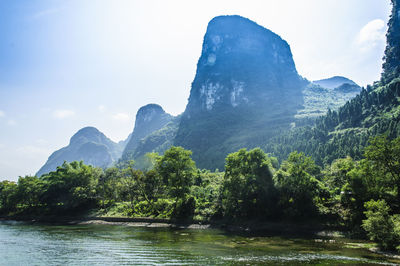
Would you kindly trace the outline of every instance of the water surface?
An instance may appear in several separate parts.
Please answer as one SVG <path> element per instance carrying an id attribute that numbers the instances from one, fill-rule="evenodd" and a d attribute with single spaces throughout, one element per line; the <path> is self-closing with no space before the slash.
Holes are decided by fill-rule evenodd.
<path id="1" fill-rule="evenodd" d="M 340 264 L 361 265 L 400 265 L 400 261 L 370 252 L 365 248 L 357 248 L 364 243 L 342 238 L 317 238 L 261 237 L 231 235 L 219 230 L 208 229 L 204 230 L 184 230 L 165 228 L 150 228 L 126 226 L 100 225 L 31 225 L 18 222 L 4 222 L 0 223 L 0 265 L 263 265 L 267 264 L 280 265 L 336 265 Z"/>

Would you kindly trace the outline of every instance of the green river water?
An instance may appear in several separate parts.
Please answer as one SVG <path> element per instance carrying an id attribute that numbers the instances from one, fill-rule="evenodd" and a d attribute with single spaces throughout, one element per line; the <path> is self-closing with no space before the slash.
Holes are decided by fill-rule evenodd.
<path id="1" fill-rule="evenodd" d="M 362 247 L 363 242 L 338 237 L 334 238 L 330 237 L 292 237 L 276 236 L 272 237 L 228 234 L 220 230 L 208 229 L 201 230 L 185 229 L 153 228 L 107 225 L 32 225 L 19 222 L 0 221 L 0 265 L 263 265 L 267 264 L 276 265 L 339 265 L 343 264 L 358 265 L 398 265 L 400 261 L 395 259 L 373 253 Z"/>

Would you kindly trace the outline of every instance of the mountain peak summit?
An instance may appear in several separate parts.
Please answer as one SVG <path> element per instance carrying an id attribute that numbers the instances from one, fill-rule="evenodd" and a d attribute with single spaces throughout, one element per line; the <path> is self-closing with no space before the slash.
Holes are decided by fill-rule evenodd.
<path id="1" fill-rule="evenodd" d="M 139 108 L 139 109 L 136 115 L 135 125 L 131 137 L 124 150 L 123 155 L 123 159 L 129 159 L 129 156 L 134 153 L 135 150 L 142 139 L 151 133 L 158 130 L 167 124 L 174 117 L 167 113 L 166 113 L 160 105 L 152 103 L 154 104 L 148 104 Z"/>
<path id="2" fill-rule="evenodd" d="M 175 144 L 192 150 L 194 159 L 200 161 L 206 161 L 199 158 L 203 154 L 213 154 L 207 158 L 207 163 L 199 164 L 200 167 L 212 168 L 216 166 L 215 162 L 223 162 L 223 157 L 236 149 L 227 142 L 235 143 L 234 138 L 238 130 L 245 131 L 258 124 L 257 130 L 266 127 L 263 138 L 268 138 L 269 133 L 281 127 L 288 127 L 297 111 L 298 106 L 302 104 L 302 88 L 305 84 L 303 79 L 298 75 L 289 45 L 280 36 L 248 19 L 240 16 L 219 16 L 212 19 L 209 23 L 204 37 L 201 55 L 198 61 L 196 75 L 192 84 L 189 100 L 181 121 Z M 244 133 L 245 137 L 238 148 L 251 146 L 250 143 L 254 143 L 250 136 L 254 135 L 254 131 Z M 210 151 L 210 147 L 218 150 Z"/>

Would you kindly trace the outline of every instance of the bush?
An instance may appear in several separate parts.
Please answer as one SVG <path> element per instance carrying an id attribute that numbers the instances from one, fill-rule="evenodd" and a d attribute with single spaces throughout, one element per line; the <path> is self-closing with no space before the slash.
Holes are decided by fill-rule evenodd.
<path id="1" fill-rule="evenodd" d="M 192 197 L 190 197 L 186 199 L 181 199 L 176 202 L 176 206 L 172 214 L 173 217 L 176 218 L 184 220 L 192 220 L 193 218 L 196 205 L 196 202 L 194 198 Z"/>
<path id="2" fill-rule="evenodd" d="M 154 208 L 157 213 L 157 217 L 162 218 L 167 218 L 171 217 L 172 212 L 174 207 L 174 202 L 173 200 L 165 199 L 159 199 L 155 202 L 154 203 Z"/>
<path id="3" fill-rule="evenodd" d="M 400 220 L 398 215 L 390 215 L 390 208 L 384 200 L 370 200 L 364 204 L 367 211 L 364 212 L 367 218 L 368 219 L 363 220 L 362 226 L 367 233 L 368 237 L 373 241 L 377 242 L 380 248 L 384 250 L 394 250 L 400 243 Z"/>

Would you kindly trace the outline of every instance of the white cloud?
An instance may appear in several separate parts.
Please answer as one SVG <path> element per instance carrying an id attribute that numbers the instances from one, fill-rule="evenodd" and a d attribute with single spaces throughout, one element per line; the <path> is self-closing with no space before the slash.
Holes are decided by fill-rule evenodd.
<path id="1" fill-rule="evenodd" d="M 59 110 L 55 110 L 53 113 L 53 117 L 58 119 L 62 119 L 70 117 L 75 115 L 75 112 L 73 110 L 61 109 Z"/>
<path id="2" fill-rule="evenodd" d="M 380 44 L 385 43 L 385 34 L 386 30 L 385 23 L 383 20 L 379 19 L 375 19 L 367 23 L 360 31 L 357 36 L 357 37 L 356 41 L 362 52 L 365 52 L 372 49 L 376 47 Z"/>
<path id="3" fill-rule="evenodd" d="M 107 108 L 103 105 L 99 105 L 98 108 L 99 112 L 103 113 L 106 109 Z"/>
<path id="4" fill-rule="evenodd" d="M 5 117 L 5 112 L 1 110 L 0 111 L 0 117 Z"/>
<path id="5" fill-rule="evenodd" d="M 115 120 L 124 122 L 129 121 L 130 118 L 128 114 L 124 113 L 118 113 L 116 114 L 111 117 Z"/>

